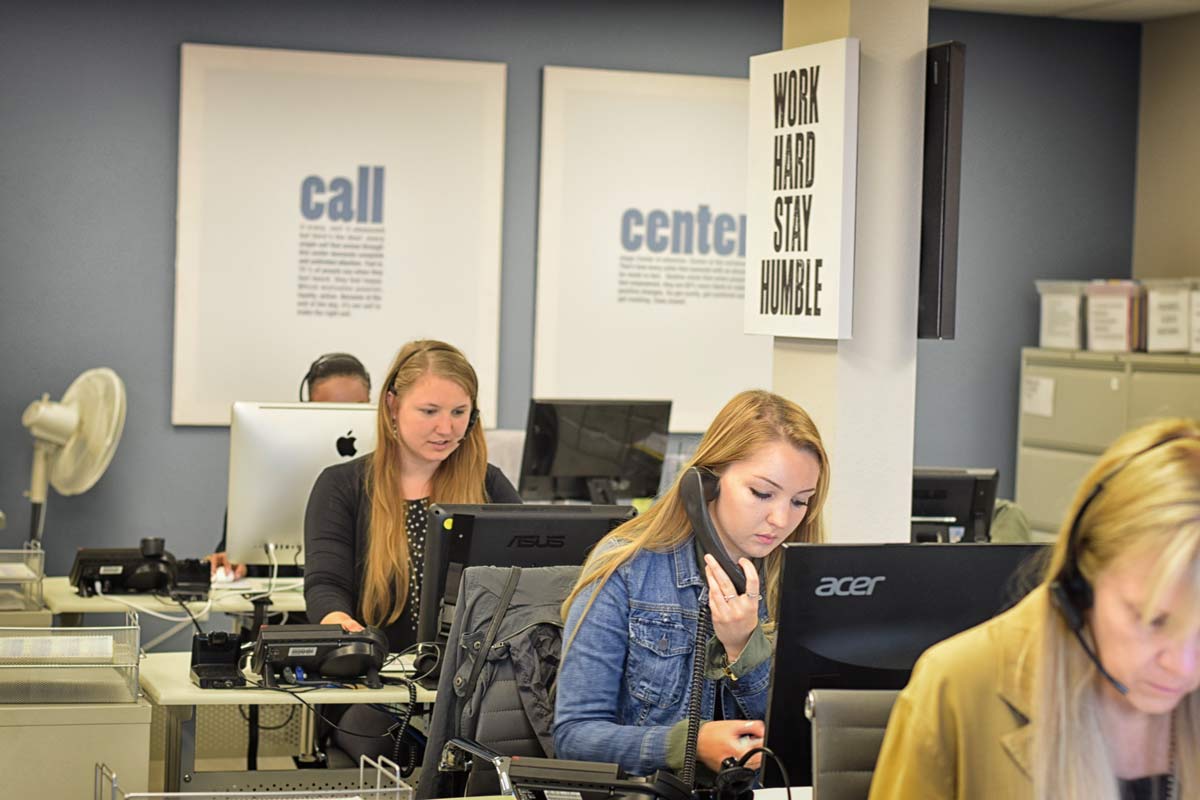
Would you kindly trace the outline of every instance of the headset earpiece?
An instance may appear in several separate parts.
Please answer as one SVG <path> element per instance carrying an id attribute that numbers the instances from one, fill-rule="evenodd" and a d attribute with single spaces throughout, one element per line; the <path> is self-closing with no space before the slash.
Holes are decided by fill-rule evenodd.
<path id="1" fill-rule="evenodd" d="M 1068 628 L 1074 632 L 1080 631 L 1084 626 L 1084 613 L 1090 606 L 1090 601 L 1086 607 L 1081 602 L 1077 593 L 1068 588 L 1070 579 L 1065 580 L 1060 578 L 1053 581 L 1049 586 L 1050 600 L 1058 610 Z M 1088 585 L 1088 594 L 1090 595 L 1090 585 Z"/>
<path id="2" fill-rule="evenodd" d="M 469 417 L 468 423 L 464 431 L 463 436 L 464 440 L 466 437 L 477 423 L 479 416 L 479 412 L 478 408 L 473 407 Z"/>

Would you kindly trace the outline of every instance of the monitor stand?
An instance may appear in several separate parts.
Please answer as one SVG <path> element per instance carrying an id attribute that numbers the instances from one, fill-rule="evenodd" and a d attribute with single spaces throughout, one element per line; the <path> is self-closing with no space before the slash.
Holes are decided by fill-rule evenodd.
<path id="1" fill-rule="evenodd" d="M 586 479 L 586 484 L 590 501 L 594 505 L 613 505 L 617 504 L 616 488 L 615 483 L 611 478 L 595 477 Z"/>

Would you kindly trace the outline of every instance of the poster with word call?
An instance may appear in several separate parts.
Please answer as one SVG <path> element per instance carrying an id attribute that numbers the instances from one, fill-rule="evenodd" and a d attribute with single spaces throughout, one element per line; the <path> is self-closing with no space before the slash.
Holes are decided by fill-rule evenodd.
<path id="1" fill-rule="evenodd" d="M 480 379 L 480 405 L 495 418 L 498 364 L 502 195 L 506 69 L 504 64 L 187 44 L 182 47 L 177 231 L 173 422 L 180 425 L 227 425 L 233 400 L 297 401 L 300 380 L 318 354 L 347 351 L 361 359 L 373 377 L 373 400 L 395 352 L 412 338 L 443 338 L 464 350 Z"/>

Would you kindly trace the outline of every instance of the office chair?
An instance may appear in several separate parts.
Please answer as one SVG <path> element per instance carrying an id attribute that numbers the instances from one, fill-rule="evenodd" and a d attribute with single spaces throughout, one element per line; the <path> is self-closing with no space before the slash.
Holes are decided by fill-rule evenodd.
<path id="1" fill-rule="evenodd" d="M 416 797 L 426 798 L 500 794 L 496 768 L 481 759 L 472 764 L 469 774 L 441 771 L 443 746 L 452 739 L 466 739 L 505 756 L 553 757 L 553 692 L 562 640 L 561 605 L 575 583 L 580 568 L 575 565 L 537 568 L 470 567 L 463 571 L 454 617 L 444 651 L 432 721 Z"/>
<path id="2" fill-rule="evenodd" d="M 899 692 L 890 690 L 850 690 L 818 689 L 809 692 L 805 711 L 812 724 L 813 782 L 813 800 L 867 800 L 873 772 L 882 743 L 890 712 Z"/>

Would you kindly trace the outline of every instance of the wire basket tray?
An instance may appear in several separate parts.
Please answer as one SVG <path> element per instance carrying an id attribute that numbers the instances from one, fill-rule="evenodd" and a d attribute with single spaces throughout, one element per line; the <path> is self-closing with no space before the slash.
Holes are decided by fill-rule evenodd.
<path id="1" fill-rule="evenodd" d="M 44 551 L 36 547 L 28 546 L 24 549 L 0 550 L 0 611 L 14 611 L 23 612 L 40 610 L 43 605 Z"/>
<path id="2" fill-rule="evenodd" d="M 94 793 L 93 800 L 170 800 L 174 798 L 189 798 L 193 800 L 314 800 L 318 798 L 361 798 L 365 800 L 411 800 L 414 790 L 400 778 L 400 767 L 382 755 L 377 759 L 362 755 L 359 768 L 359 789 L 287 791 L 146 792 L 125 792 L 120 788 L 117 774 L 104 764 L 95 764 Z"/>
<path id="3" fill-rule="evenodd" d="M 140 630 L 136 613 L 126 613 L 126 624 L 122 626 L 66 628 L 0 628 L 0 704 L 62 703 L 134 703 L 139 697 L 138 675 Z"/>

